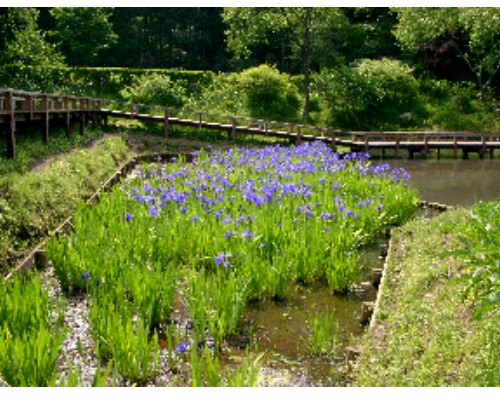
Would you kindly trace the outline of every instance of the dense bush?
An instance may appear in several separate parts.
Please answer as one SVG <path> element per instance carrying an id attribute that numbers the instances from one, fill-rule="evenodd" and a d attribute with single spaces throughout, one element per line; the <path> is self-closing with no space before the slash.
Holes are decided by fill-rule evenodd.
<path id="1" fill-rule="evenodd" d="M 156 74 L 144 75 L 134 79 L 133 85 L 125 87 L 120 93 L 125 100 L 132 103 L 141 104 L 157 105 L 178 108 L 182 107 L 185 102 L 185 89 L 180 85 L 172 81 L 168 76 Z"/>
<path id="2" fill-rule="evenodd" d="M 454 83 L 443 80 L 422 80 L 420 83 L 420 89 L 421 97 L 425 103 L 429 114 L 425 124 L 435 128 L 458 131 L 500 132 L 500 119 L 498 116 L 498 104 L 493 100 L 483 102 L 480 98 L 480 93 L 475 89 L 473 84 L 459 83 Z"/>
<path id="3" fill-rule="evenodd" d="M 252 117 L 274 120 L 293 120 L 297 118 L 300 110 L 301 102 L 299 93 L 296 87 L 292 83 L 289 75 L 280 72 L 276 69 L 266 65 L 261 66 L 245 70 L 239 76 L 239 84 L 244 94 L 245 105 L 248 112 Z"/>
<path id="4" fill-rule="evenodd" d="M 314 87 L 327 104 L 329 117 L 327 122 L 333 126 L 346 129 L 363 130 L 383 129 L 387 130 L 414 126 L 421 120 L 424 110 L 418 98 L 418 81 L 412 76 L 412 71 L 408 66 L 397 60 L 383 59 L 381 60 L 363 60 L 354 68 L 342 67 L 335 70 L 325 71 L 314 76 Z"/>
<path id="5" fill-rule="evenodd" d="M 238 84 L 239 74 L 217 74 L 208 86 L 204 87 L 199 95 L 190 96 L 188 108 L 191 109 L 206 112 L 210 112 L 233 115 L 245 115 L 245 104 L 242 89 Z"/>
<path id="6" fill-rule="evenodd" d="M 134 81 L 145 75 L 159 74 L 168 77 L 173 81 L 183 86 L 187 92 L 193 95 L 199 94 L 203 88 L 208 86 L 212 81 L 215 74 L 209 71 L 190 71 L 159 69 L 98 68 L 76 67 L 49 67 L 6 65 L 0 65 L 0 87 L 11 87 L 16 89 L 68 93 L 75 95 L 82 95 L 115 99 L 121 99 L 120 91 L 126 86 L 134 85 Z"/>

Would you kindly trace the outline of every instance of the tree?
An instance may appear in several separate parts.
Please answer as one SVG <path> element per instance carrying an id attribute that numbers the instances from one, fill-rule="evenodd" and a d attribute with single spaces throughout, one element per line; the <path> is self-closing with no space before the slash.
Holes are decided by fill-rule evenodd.
<path id="1" fill-rule="evenodd" d="M 420 51 L 431 43 L 438 43 L 437 47 L 441 52 L 448 48 L 452 48 L 458 57 L 463 60 L 474 77 L 475 83 L 480 91 L 483 100 L 487 91 L 491 86 L 494 77 L 500 69 L 500 8 L 395 8 L 399 18 L 394 34 L 404 48 Z"/>
<path id="2" fill-rule="evenodd" d="M 418 83 L 412 74 L 412 68 L 398 60 L 384 58 L 379 60 L 364 59 L 353 67 L 342 66 L 334 70 L 325 70 L 314 76 L 314 82 L 317 89 L 326 102 L 329 112 L 329 125 L 351 130 L 387 130 L 411 126 L 425 113 L 418 97 Z"/>
<path id="3" fill-rule="evenodd" d="M 2 8 L 0 11 L 0 37 L 4 39 L 0 41 L 0 64 L 8 64 L 46 66 L 51 65 L 63 65 L 63 59 L 62 54 L 58 53 L 54 46 L 47 42 L 44 33 L 38 27 L 37 21 L 39 13 L 35 8 Z"/>
<path id="4" fill-rule="evenodd" d="M 234 54 L 237 61 L 248 59 L 252 57 L 252 52 L 259 48 L 263 43 L 279 59 L 282 67 L 286 62 L 297 61 L 304 78 L 303 83 L 304 105 L 302 115 L 303 120 L 307 120 L 309 116 L 310 94 L 310 79 L 313 63 L 318 62 L 318 56 L 328 47 L 326 34 L 336 27 L 344 23 L 345 18 L 338 8 L 286 7 L 273 7 L 271 8 L 225 8 L 223 12 L 223 20 L 228 26 L 226 33 L 229 50 Z M 271 59 L 266 59 L 259 62 L 273 63 Z"/>
<path id="5" fill-rule="evenodd" d="M 117 41 L 117 35 L 113 32 L 113 28 L 109 18 L 113 11 L 111 8 L 93 7 L 58 7 L 50 9 L 50 12 L 56 22 L 56 30 L 52 32 L 52 36 L 59 42 L 59 46 L 66 58 L 68 65 L 93 66 L 98 63 L 100 55 L 114 43 Z"/>
<path id="6" fill-rule="evenodd" d="M 138 7 L 130 8 L 120 7 L 114 9 L 113 14 L 110 19 L 119 38 L 118 42 L 112 47 L 103 63 L 109 66 L 116 66 L 162 68 L 177 68 L 202 70 L 218 70 L 225 69 L 226 63 L 224 36 L 224 27 L 220 13 L 222 9 L 214 7 L 196 7 L 184 8 L 180 7 L 144 8 Z"/>

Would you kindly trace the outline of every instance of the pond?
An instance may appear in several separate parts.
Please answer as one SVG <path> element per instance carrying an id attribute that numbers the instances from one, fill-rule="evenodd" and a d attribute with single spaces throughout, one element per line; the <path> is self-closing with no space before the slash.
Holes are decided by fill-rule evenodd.
<path id="1" fill-rule="evenodd" d="M 358 322 L 361 302 L 374 299 L 377 295 L 373 290 L 360 294 L 342 295 L 333 295 L 326 288 L 301 288 L 289 294 L 287 303 L 266 302 L 248 310 L 246 315 L 258 326 L 265 326 L 266 329 L 257 330 L 260 349 L 279 356 L 272 364 L 277 368 L 287 368 L 298 376 L 305 373 L 310 383 L 330 386 L 346 384 L 341 375 L 343 353 L 339 351 L 336 358 L 325 359 L 308 357 L 303 347 L 303 339 L 307 320 L 315 309 L 328 310 L 336 315 L 341 326 L 340 343 L 339 347 L 343 350 L 351 337 L 361 335 L 364 329 Z M 410 173 L 409 184 L 418 190 L 422 200 L 455 206 L 467 206 L 481 200 L 486 201 L 500 198 L 500 185 L 498 181 L 500 174 L 500 159 L 486 160 L 393 160 L 385 161 L 395 168 L 403 168 Z M 381 262 L 375 245 L 364 251 L 363 270 L 380 267 Z M 291 360 L 301 360 L 292 365 Z M 294 380 L 289 373 L 288 378 Z"/>
<path id="2" fill-rule="evenodd" d="M 470 160 L 391 160 L 387 162 L 392 166 L 405 168 L 410 174 L 409 184 L 419 190 L 422 200 L 455 206 L 467 206 L 481 200 L 486 201 L 500 199 L 500 159 L 487 159 L 483 160 L 472 159 Z"/>

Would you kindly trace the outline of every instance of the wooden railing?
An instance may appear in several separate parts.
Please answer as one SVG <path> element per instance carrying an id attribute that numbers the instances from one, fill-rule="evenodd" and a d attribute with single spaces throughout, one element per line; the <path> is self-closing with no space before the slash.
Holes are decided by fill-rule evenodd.
<path id="1" fill-rule="evenodd" d="M 94 123 L 99 119 L 109 117 L 132 119 L 162 123 L 167 136 L 172 125 L 185 126 L 223 131 L 227 131 L 233 140 L 240 133 L 290 139 L 297 143 L 320 140 L 330 144 L 349 147 L 353 151 L 369 151 L 373 149 L 394 149 L 397 156 L 400 148 L 406 148 L 410 153 L 419 149 L 427 150 L 433 148 L 452 148 L 456 156 L 457 149 L 474 148 L 480 146 L 482 150 L 500 148 L 500 135 L 495 133 L 453 132 L 350 132 L 292 122 L 274 121 L 167 107 L 128 103 L 89 97 L 82 97 L 59 94 L 38 93 L 9 89 L 0 89 L 0 124 L 9 125 L 7 139 L 8 155 L 15 157 L 15 127 L 17 122 L 42 121 L 45 128 L 43 140 L 48 141 L 50 119 L 62 119 L 66 124 L 66 134 L 70 136 L 71 122 L 76 118 L 80 123 L 80 130 L 83 131 L 84 123 L 90 118 Z"/>

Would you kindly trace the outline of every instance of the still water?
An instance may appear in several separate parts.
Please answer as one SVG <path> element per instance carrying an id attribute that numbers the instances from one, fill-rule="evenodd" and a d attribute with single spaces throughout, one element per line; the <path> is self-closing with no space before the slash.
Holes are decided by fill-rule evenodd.
<path id="1" fill-rule="evenodd" d="M 391 160 L 387 161 L 392 167 L 404 167 L 410 174 L 410 185 L 419 191 L 421 199 L 430 202 L 435 202 L 455 206 L 467 206 L 481 200 L 486 201 L 500 199 L 500 159 L 472 159 L 470 160 Z"/>
<path id="2" fill-rule="evenodd" d="M 313 288 L 295 287 L 287 294 L 287 301 L 283 302 L 268 301 L 249 307 L 245 315 L 252 323 L 260 351 L 264 351 L 270 358 L 267 365 L 272 365 L 272 371 L 281 373 L 281 378 L 268 385 L 329 386 L 345 385 L 340 372 L 343 364 L 342 355 L 343 346 L 349 344 L 351 336 L 360 336 L 365 329 L 359 325 L 358 320 L 361 302 L 374 299 L 376 293 L 370 292 L 360 296 L 353 293 L 346 295 L 334 295 L 326 288 L 317 287 Z M 500 159 L 473 160 L 393 160 L 372 162 L 387 162 L 393 167 L 404 167 L 410 174 L 409 184 L 418 190 L 422 200 L 455 206 L 467 206 L 481 200 L 486 201 L 500 199 Z M 339 349 L 335 357 L 310 357 L 307 350 L 308 321 L 316 311 L 330 312 L 335 315 L 340 326 Z M 368 271 L 372 268 L 381 268 L 381 262 L 376 247 L 363 250 L 362 270 Z M 283 374 L 284 369 L 288 374 Z"/>

